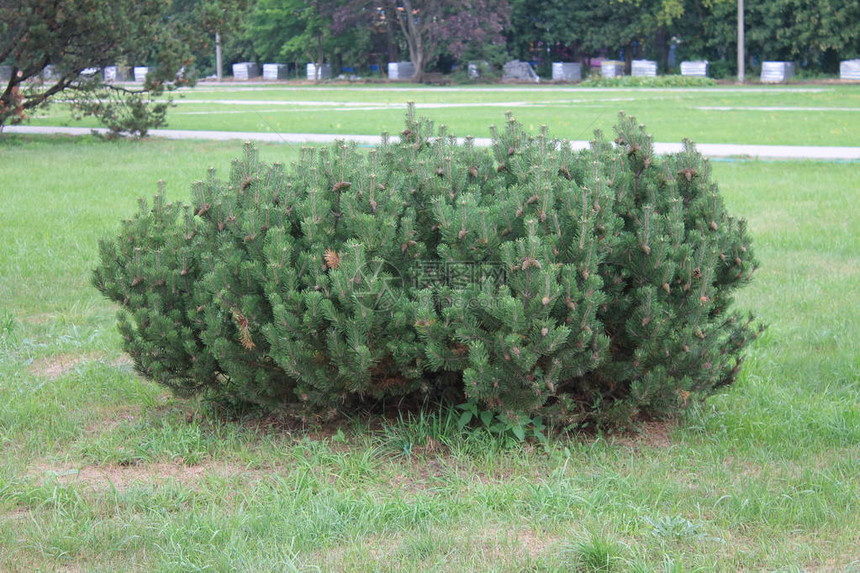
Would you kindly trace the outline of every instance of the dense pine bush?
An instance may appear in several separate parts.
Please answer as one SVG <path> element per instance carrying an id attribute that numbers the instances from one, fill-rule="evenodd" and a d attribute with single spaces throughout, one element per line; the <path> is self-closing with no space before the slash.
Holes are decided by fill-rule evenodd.
<path id="1" fill-rule="evenodd" d="M 194 185 L 192 206 L 166 202 L 162 193 L 123 225 L 118 237 L 102 242 L 93 284 L 121 307 L 118 326 L 139 373 L 186 396 L 203 392 L 219 399 L 305 415 L 325 415 L 368 400 L 442 398 L 467 401 L 508 421 L 538 415 L 569 425 L 625 424 L 636 419 L 669 415 L 736 379 L 744 347 L 757 335 L 751 320 L 731 310 L 732 293 L 749 279 L 756 265 L 744 222 L 727 215 L 707 163 L 689 142 L 677 156 L 655 156 L 651 139 L 632 118 L 621 116 L 614 145 L 598 133 L 589 150 L 577 151 L 545 134 L 529 135 L 510 116 L 488 148 L 477 148 L 469 138 L 461 142 L 409 111 L 402 135 L 366 152 L 342 141 L 324 149 L 305 148 L 294 166 L 263 164 L 249 143 L 225 182 L 213 172 Z"/>

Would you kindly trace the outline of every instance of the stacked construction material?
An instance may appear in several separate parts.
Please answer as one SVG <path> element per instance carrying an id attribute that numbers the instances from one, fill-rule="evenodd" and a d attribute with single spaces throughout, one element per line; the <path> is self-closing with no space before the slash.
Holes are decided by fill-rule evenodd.
<path id="1" fill-rule="evenodd" d="M 764 83 L 780 83 L 786 81 L 795 75 L 795 64 L 792 62 L 778 61 L 766 61 L 762 63 L 761 76 L 760 80 Z"/>
<path id="2" fill-rule="evenodd" d="M 148 73 L 148 67 L 143 66 L 133 67 L 134 82 L 141 82 L 145 81 L 146 76 Z"/>
<path id="3" fill-rule="evenodd" d="M 306 78 L 311 81 L 315 81 L 331 79 L 332 75 L 332 69 L 331 64 L 324 64 L 308 63 L 306 67 Z"/>
<path id="4" fill-rule="evenodd" d="M 613 60 L 606 60 L 601 63 L 601 73 L 604 78 L 620 77 L 624 75 L 624 62 Z"/>
<path id="5" fill-rule="evenodd" d="M 234 79 L 239 80 L 248 80 L 260 76 L 258 64 L 251 62 L 240 62 L 232 65 Z"/>
<path id="6" fill-rule="evenodd" d="M 492 69 L 489 63 L 485 60 L 469 62 L 467 68 L 468 77 L 471 79 L 477 79 L 481 77 L 485 74 Z"/>
<path id="7" fill-rule="evenodd" d="M 707 77 L 709 64 L 708 61 L 685 61 L 681 63 L 681 75 L 686 76 Z"/>
<path id="8" fill-rule="evenodd" d="M 656 77 L 657 73 L 657 64 L 655 61 L 645 60 L 632 60 L 631 75 L 635 77 Z"/>
<path id="9" fill-rule="evenodd" d="M 128 80 L 128 68 L 124 66 L 106 66 L 103 71 L 103 80 L 108 83 L 113 82 L 123 82 Z"/>
<path id="10" fill-rule="evenodd" d="M 288 75 L 288 68 L 286 64 L 271 63 L 263 64 L 263 80 L 276 80 L 287 79 Z"/>
<path id="11" fill-rule="evenodd" d="M 12 69 L 11 65 L 2 65 L 0 68 L 0 82 L 7 82 L 11 79 Z"/>
<path id="12" fill-rule="evenodd" d="M 847 60 L 840 62 L 840 79 L 847 80 L 860 80 L 860 59 L 855 59 L 853 60 Z"/>
<path id="13" fill-rule="evenodd" d="M 536 83 L 540 81 L 540 78 L 529 63 L 517 60 L 506 62 L 503 67 L 503 80 L 514 81 L 527 81 Z"/>
<path id="14" fill-rule="evenodd" d="M 391 80 L 409 80 L 415 75 L 415 68 L 413 63 L 408 61 L 403 62 L 388 62 L 388 78 Z"/>
<path id="15" fill-rule="evenodd" d="M 580 81 L 582 78 L 582 66 L 580 63 L 552 62 L 552 77 L 553 81 L 563 81 L 567 82 L 574 81 Z"/>

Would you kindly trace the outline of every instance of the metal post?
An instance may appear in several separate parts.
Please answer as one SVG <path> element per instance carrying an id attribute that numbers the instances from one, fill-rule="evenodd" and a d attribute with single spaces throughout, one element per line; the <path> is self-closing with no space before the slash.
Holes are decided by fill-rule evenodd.
<path id="1" fill-rule="evenodd" d="M 220 33 L 216 31 L 215 36 L 216 58 L 216 76 L 218 81 L 222 81 L 223 72 L 222 49 Z"/>
<path id="2" fill-rule="evenodd" d="M 745 44 L 744 21 L 744 4 L 743 0 L 738 0 L 737 11 L 737 62 L 738 72 L 737 79 L 739 83 L 744 83 L 745 79 Z"/>

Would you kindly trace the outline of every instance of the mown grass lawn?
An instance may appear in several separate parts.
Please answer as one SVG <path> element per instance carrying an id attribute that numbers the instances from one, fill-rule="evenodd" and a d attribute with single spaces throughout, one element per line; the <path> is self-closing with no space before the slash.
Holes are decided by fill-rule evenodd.
<path id="1" fill-rule="evenodd" d="M 518 120 L 533 131 L 548 123 L 553 135 L 570 139 L 589 139 L 595 128 L 611 134 L 620 109 L 644 121 L 657 142 L 677 142 L 686 137 L 701 143 L 722 143 L 857 146 L 860 129 L 860 85 L 814 85 L 655 89 L 611 89 L 552 86 L 481 86 L 458 88 L 441 88 L 405 86 L 215 86 L 207 84 L 182 92 L 168 118 L 170 129 L 377 135 L 384 131 L 394 134 L 401 132 L 406 101 L 415 101 L 421 114 L 449 127 L 458 136 L 489 137 L 489 125 L 503 125 L 505 111 L 513 110 Z M 32 119 L 33 125 L 97 125 L 93 120 L 73 122 L 60 105 Z"/>
<path id="2" fill-rule="evenodd" d="M 150 196 L 164 178 L 169 197 L 182 200 L 210 165 L 225 171 L 241 147 L 230 143 L 6 137 L 0 137 L 0 493 L 0 571 L 543 571 L 860 571 L 860 368 L 858 362 L 860 267 L 860 171 L 855 164 L 796 162 L 714 162 L 729 211 L 748 218 L 761 268 L 754 283 L 739 294 L 738 305 L 754 310 L 770 328 L 751 351 L 739 383 L 672 424 L 649 424 L 637 436 L 556 436 L 547 445 L 507 443 L 479 432 L 457 433 L 454 413 L 423 414 L 404 421 L 357 418 L 333 426 L 301 428 L 266 420 L 223 421 L 198 402 L 178 400 L 135 375 L 121 353 L 112 307 L 88 284 L 99 238 L 116 231 L 120 218 L 132 214 L 139 196 Z M 263 160 L 290 161 L 296 147 L 262 146 Z"/>

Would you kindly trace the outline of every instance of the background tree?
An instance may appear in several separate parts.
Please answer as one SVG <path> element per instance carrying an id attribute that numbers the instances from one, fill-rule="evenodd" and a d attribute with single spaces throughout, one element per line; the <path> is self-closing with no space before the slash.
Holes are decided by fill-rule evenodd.
<path id="1" fill-rule="evenodd" d="M 538 3 L 530 0 L 511 0 L 511 21 L 506 33 L 509 49 L 514 56 L 520 59 L 531 61 L 547 58 L 554 61 L 570 61 L 578 57 L 584 38 L 584 31 L 591 23 L 587 11 L 588 7 L 586 2 L 569 3 L 563 0 L 550 0 Z M 546 73 L 545 69 L 540 72 Z"/>
<path id="2" fill-rule="evenodd" d="M 776 0 L 765 3 L 746 3 L 746 38 L 747 66 L 762 60 L 781 60 L 796 61 L 802 69 L 832 73 L 838 70 L 839 61 L 860 56 L 860 4 L 850 0 L 828 0 L 814 3 L 806 0 Z M 671 31 L 680 41 L 680 54 L 683 59 L 702 59 L 710 61 L 712 74 L 717 77 L 731 77 L 737 72 L 734 57 L 737 41 L 735 0 L 686 0 L 683 15 L 672 24 Z"/>
<path id="3" fill-rule="evenodd" d="M 336 6 L 329 0 L 304 1 L 300 0 L 258 0 L 250 15 L 246 33 L 246 37 L 260 60 L 270 62 L 295 62 L 297 69 L 302 62 L 329 63 L 336 59 L 341 63 L 355 64 L 368 58 L 372 50 L 370 39 L 373 30 L 365 27 L 346 29 L 335 35 L 332 25 L 332 14 Z"/>
<path id="4" fill-rule="evenodd" d="M 665 64 L 668 48 L 669 29 L 685 11 L 685 5 L 679 0 L 579 0 L 572 2 L 561 0 L 550 0 L 538 3 L 531 0 L 512 0 L 511 25 L 507 32 L 508 40 L 515 57 L 537 61 L 543 68 L 541 73 L 549 73 L 549 61 L 565 61 L 584 60 L 592 56 L 604 56 L 625 59 L 628 63 L 635 57 L 646 56 L 660 58 Z"/>
<path id="5" fill-rule="evenodd" d="M 223 75 L 220 62 L 224 59 L 236 61 L 240 58 L 254 56 L 248 42 L 243 42 L 243 32 L 247 27 L 252 8 L 257 4 L 257 0 L 171 0 L 170 18 L 182 27 L 195 56 L 195 66 L 206 74 L 214 71 L 219 80 Z M 226 54 L 226 58 L 221 58 L 222 54 Z"/>
<path id="6" fill-rule="evenodd" d="M 322 63 L 324 58 L 324 43 L 331 34 L 330 25 L 320 12 L 318 2 L 305 2 L 301 0 L 259 0 L 250 15 L 249 28 L 249 35 L 253 37 L 253 45 L 258 56 L 265 61 L 293 61 L 304 60 Z"/>
<path id="7" fill-rule="evenodd" d="M 685 60 L 705 60 L 710 63 L 709 74 L 715 77 L 737 77 L 737 0 L 687 0 L 683 15 L 673 23 L 672 34 L 678 42 L 679 58 Z M 748 33 L 760 23 L 750 23 L 750 3 L 745 9 L 747 37 L 745 41 L 747 67 L 750 63 L 752 54 L 760 54 L 760 50 L 750 43 Z"/>
<path id="8" fill-rule="evenodd" d="M 178 72 L 190 64 L 191 58 L 181 28 L 167 18 L 169 5 L 160 0 L 0 0 L 0 62 L 11 67 L 11 75 L 0 95 L 0 124 L 23 121 L 30 110 L 46 103 L 59 94 L 81 103 L 80 112 L 97 116 L 118 131 L 131 131 L 140 134 L 164 121 L 165 105 L 151 98 L 190 80 L 185 76 L 177 76 Z M 139 88 L 104 84 L 97 75 L 87 78 L 82 75 L 85 70 L 118 64 L 149 64 L 150 72 L 145 83 Z"/>
<path id="9" fill-rule="evenodd" d="M 510 8 L 506 0 L 384 0 L 380 2 L 369 2 L 365 0 L 354 0 L 343 3 L 334 14 L 335 31 L 341 31 L 360 23 L 366 26 L 379 27 L 381 21 L 398 30 L 405 40 L 410 60 L 416 68 L 413 80 L 420 81 L 429 63 L 445 49 L 455 56 L 461 55 L 470 43 L 499 43 L 503 41 L 502 31 L 509 22 Z"/>
<path id="10" fill-rule="evenodd" d="M 693 0 L 687 3 L 683 0 L 614 0 L 607 2 L 590 0 L 590 21 L 594 24 L 586 29 L 584 47 L 588 50 L 593 51 L 602 45 L 606 50 L 608 56 L 625 60 L 629 73 L 632 59 L 637 58 L 645 58 L 657 60 L 664 71 L 668 71 L 668 60 L 670 39 L 678 34 L 678 23 L 682 21 L 691 3 L 696 4 L 701 0 Z"/>
<path id="11" fill-rule="evenodd" d="M 750 53 L 759 55 L 761 59 L 798 61 L 802 66 L 837 71 L 839 60 L 860 56 L 860 4 L 855 0 L 773 0 L 769 2 L 751 3 L 748 9 L 748 31 L 747 36 Z"/>

